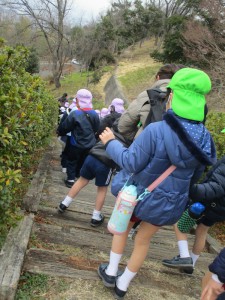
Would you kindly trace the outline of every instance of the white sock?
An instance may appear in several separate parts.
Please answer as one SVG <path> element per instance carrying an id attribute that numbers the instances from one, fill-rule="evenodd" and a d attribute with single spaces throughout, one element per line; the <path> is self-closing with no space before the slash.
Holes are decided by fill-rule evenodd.
<path id="1" fill-rule="evenodd" d="M 126 268 L 123 274 L 119 277 L 118 278 L 117 282 L 116 283 L 117 287 L 121 290 L 123 291 L 127 291 L 127 289 L 131 281 L 135 276 L 138 273 L 136 272 L 131 272 L 126 266 Z"/>
<path id="2" fill-rule="evenodd" d="M 181 259 L 182 258 L 190 257 L 190 256 L 188 248 L 188 244 L 187 240 L 182 240 L 178 241 L 178 246 Z"/>
<path id="3" fill-rule="evenodd" d="M 200 255 L 197 255 L 192 252 L 191 253 L 191 257 L 193 261 L 193 265 L 194 267 Z"/>
<path id="4" fill-rule="evenodd" d="M 118 268 L 122 255 L 123 254 L 118 254 L 111 251 L 110 254 L 110 259 L 109 264 L 106 270 L 105 271 L 107 275 L 116 276 L 117 274 Z"/>
<path id="5" fill-rule="evenodd" d="M 101 216 L 99 215 L 101 215 L 101 211 L 96 210 L 94 209 L 93 211 L 92 218 L 96 220 L 101 220 Z"/>
<path id="6" fill-rule="evenodd" d="M 64 200 L 62 201 L 62 205 L 63 203 L 66 207 L 70 207 L 69 206 L 73 200 L 74 199 L 69 196 L 66 196 Z"/>

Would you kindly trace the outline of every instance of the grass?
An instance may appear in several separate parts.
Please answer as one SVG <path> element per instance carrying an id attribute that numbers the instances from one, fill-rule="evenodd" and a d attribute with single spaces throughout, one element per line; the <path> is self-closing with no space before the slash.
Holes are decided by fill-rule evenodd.
<path id="1" fill-rule="evenodd" d="M 100 82 L 96 84 L 91 83 L 92 78 L 94 73 L 92 72 L 79 72 L 71 73 L 65 76 L 61 81 L 61 86 L 59 89 L 55 89 L 54 85 L 53 84 L 49 84 L 49 88 L 54 97 L 57 99 L 64 93 L 66 92 L 68 94 L 69 102 L 71 103 L 76 93 L 79 89 L 85 88 L 91 91 L 93 96 L 93 103 L 94 109 L 100 109 L 104 107 L 105 106 L 104 101 L 104 93 L 103 89 L 106 82 L 111 75 L 115 67 L 111 66 L 106 66 L 100 71 L 102 76 Z M 103 79 L 103 85 L 101 82 Z"/>
<path id="2" fill-rule="evenodd" d="M 155 79 L 155 75 L 160 66 L 156 65 L 152 65 L 154 66 L 150 66 L 143 68 L 139 69 L 129 72 L 124 75 L 118 77 L 118 79 L 123 88 L 124 89 L 128 99 L 131 100 L 135 99 L 138 94 L 139 93 L 144 90 L 151 86 Z"/>
<path id="3" fill-rule="evenodd" d="M 26 272 L 25 273 L 21 275 L 17 291 L 15 298 L 15 300 L 37 300 L 56 299 L 57 295 L 67 290 L 70 281 L 67 280 L 62 278 L 55 278 L 48 276 L 44 274 L 33 274 Z M 53 298 L 51 298 L 52 293 L 53 294 L 54 294 Z"/>

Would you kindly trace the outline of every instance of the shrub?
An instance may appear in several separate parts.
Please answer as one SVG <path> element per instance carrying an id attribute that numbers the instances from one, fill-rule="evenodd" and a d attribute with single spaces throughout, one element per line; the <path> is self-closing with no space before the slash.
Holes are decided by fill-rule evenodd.
<path id="1" fill-rule="evenodd" d="M 221 130 L 225 128 L 225 113 L 223 112 L 210 112 L 207 116 L 206 126 L 207 128 L 210 132 L 211 133 L 215 143 L 216 147 L 217 154 L 217 158 L 220 159 L 224 154 L 225 156 L 225 147 L 224 149 L 225 141 L 225 133 L 221 133 Z"/>
<path id="2" fill-rule="evenodd" d="M 15 49 L 4 45 L 1 39 L 0 48 L 0 73 L 1 77 L 0 86 L 0 236 L 2 236 L 5 229 L 13 224 L 17 208 L 18 194 L 20 187 L 20 183 L 23 179 L 25 169 L 32 164 L 32 155 L 39 149 L 45 145 L 55 126 L 57 118 L 57 103 L 47 91 L 43 82 L 38 76 L 32 76 L 26 72 L 24 67 L 26 63 L 29 53 L 27 49 L 22 46 L 17 46 Z"/>

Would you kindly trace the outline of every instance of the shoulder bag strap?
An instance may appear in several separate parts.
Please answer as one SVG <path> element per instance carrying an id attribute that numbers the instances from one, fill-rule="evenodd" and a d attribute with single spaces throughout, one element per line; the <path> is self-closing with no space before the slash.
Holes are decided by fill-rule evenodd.
<path id="1" fill-rule="evenodd" d="M 163 181 L 176 169 L 176 166 L 172 165 L 165 171 L 163 171 L 165 172 L 161 174 L 153 183 L 148 186 L 147 190 L 150 192 L 151 192 Z"/>

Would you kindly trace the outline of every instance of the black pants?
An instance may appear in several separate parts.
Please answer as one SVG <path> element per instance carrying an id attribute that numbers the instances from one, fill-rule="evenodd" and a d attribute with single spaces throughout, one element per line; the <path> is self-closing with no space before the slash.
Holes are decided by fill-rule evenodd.
<path id="1" fill-rule="evenodd" d="M 84 149 L 78 148 L 75 146 L 71 145 L 69 140 L 68 138 L 64 151 L 66 155 L 67 159 L 66 168 L 67 166 L 67 180 L 74 180 L 80 176 L 80 170 L 86 157 L 88 154 L 90 149 Z"/>

